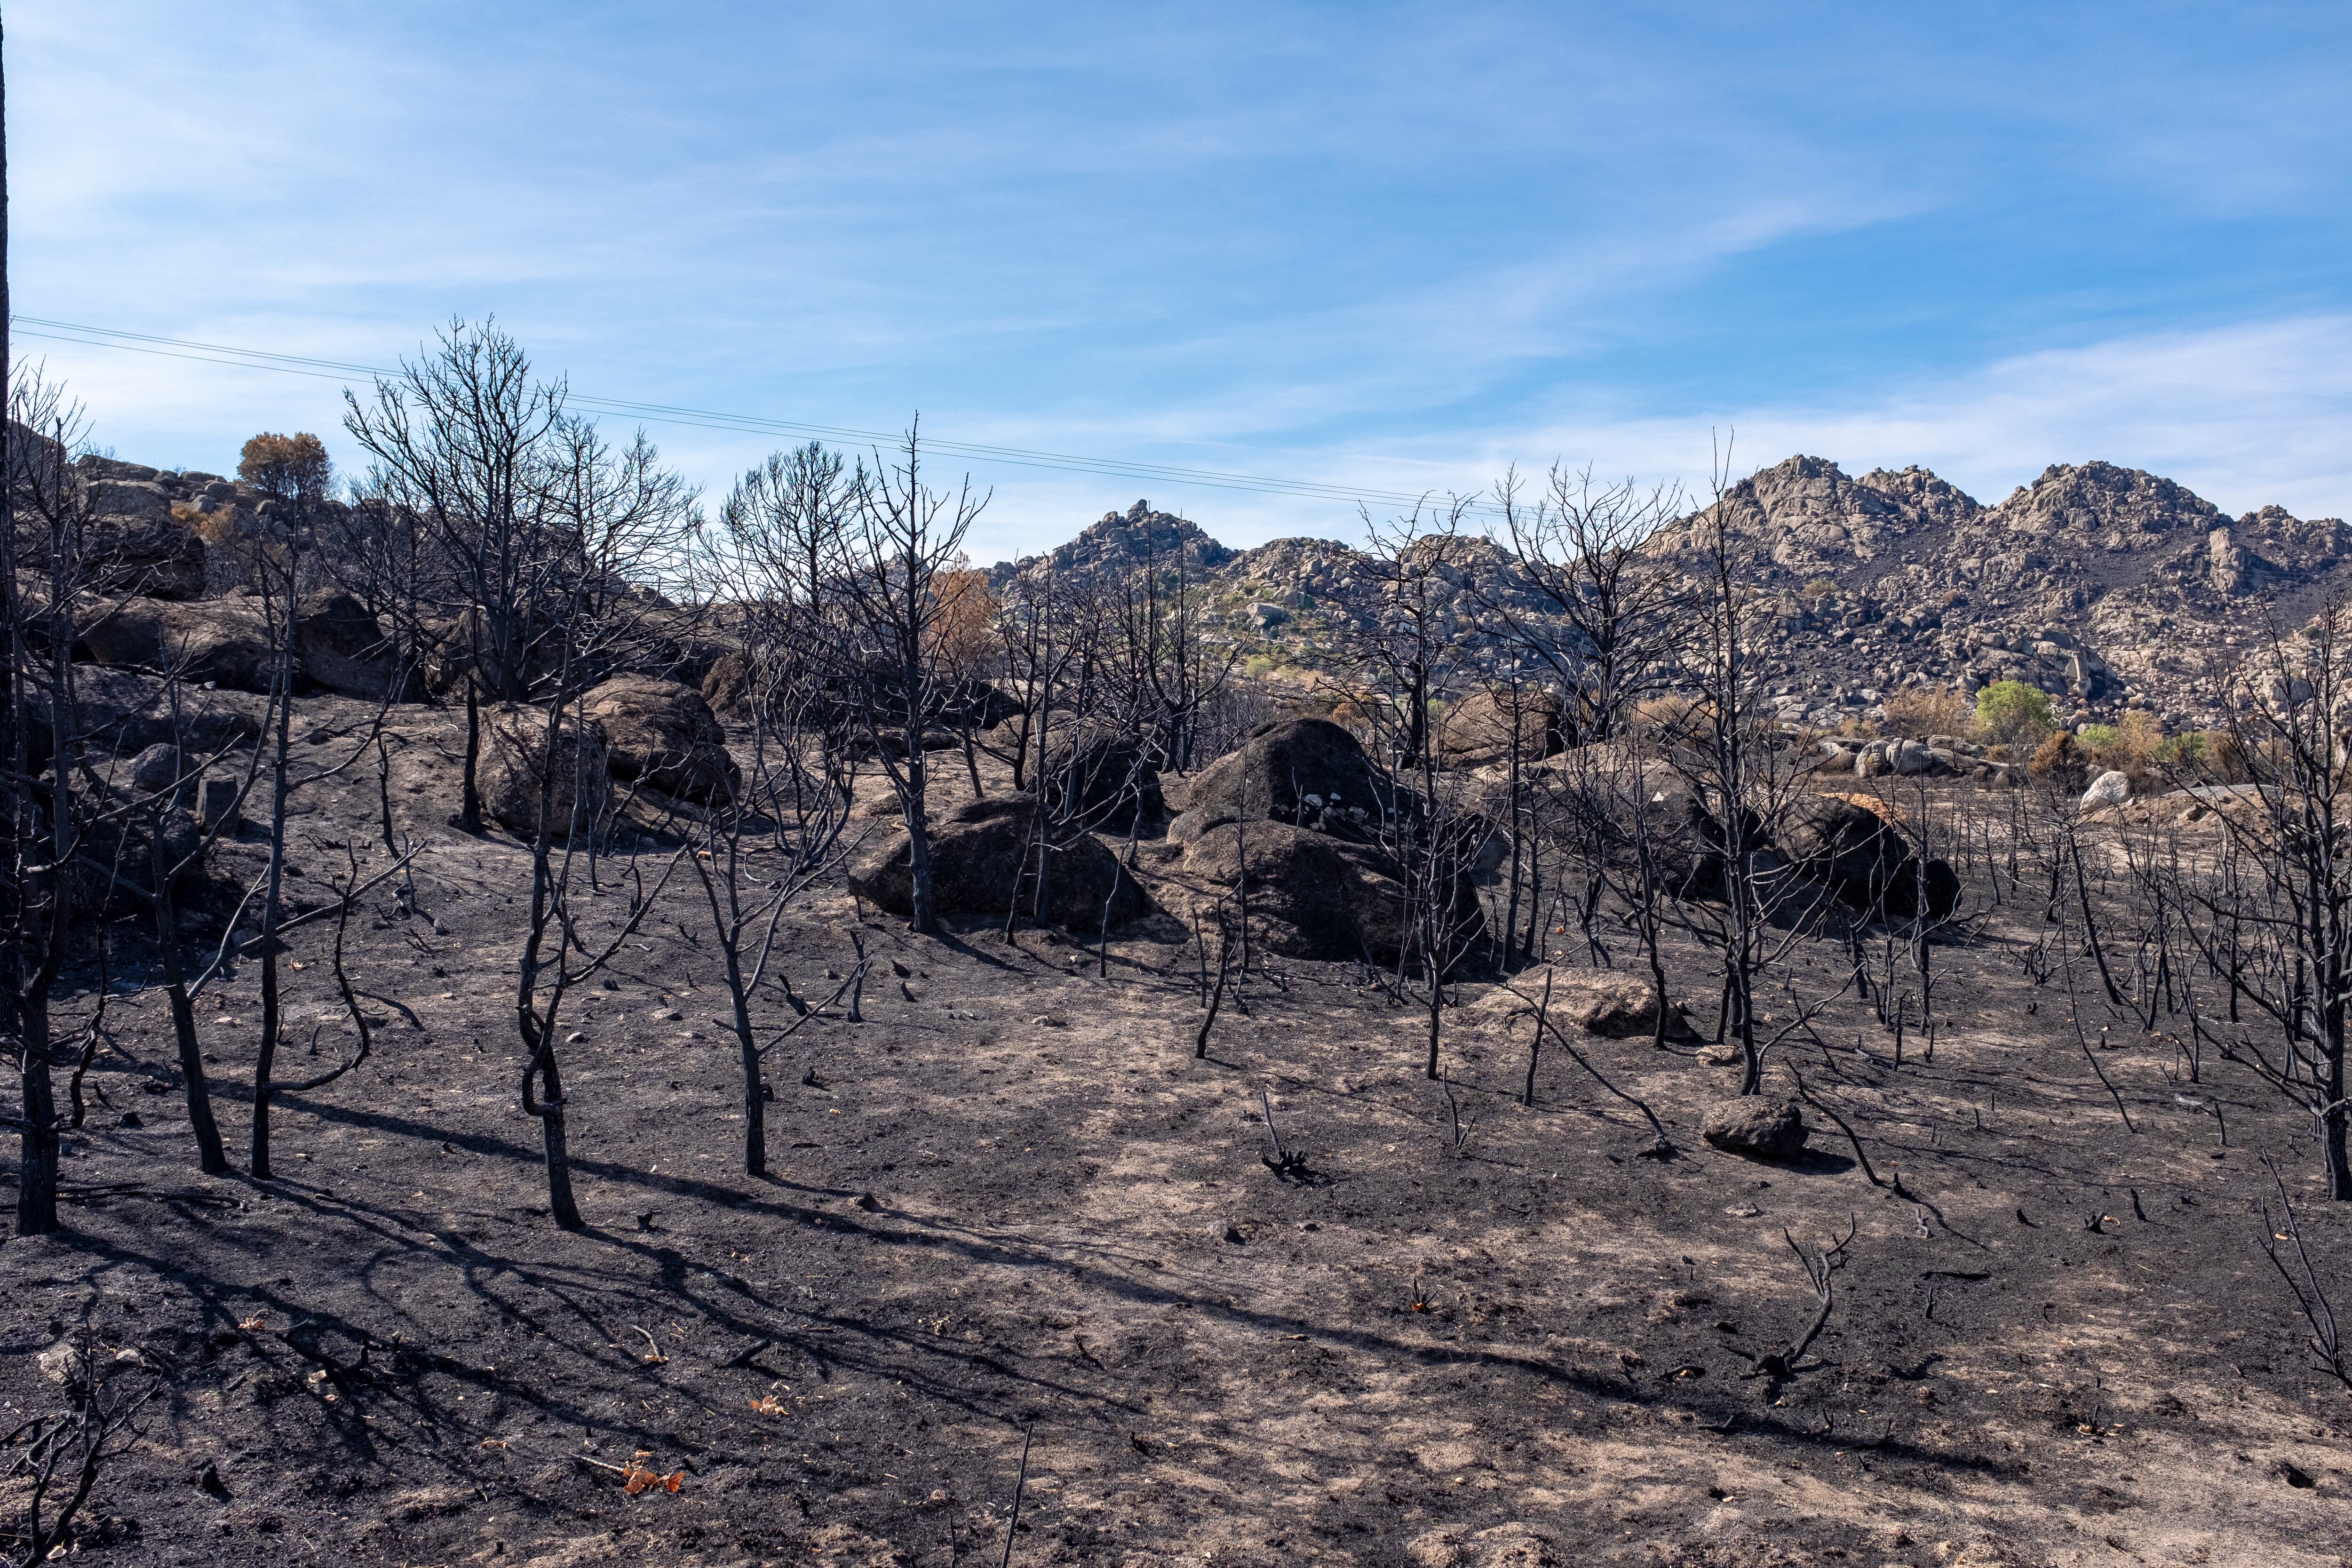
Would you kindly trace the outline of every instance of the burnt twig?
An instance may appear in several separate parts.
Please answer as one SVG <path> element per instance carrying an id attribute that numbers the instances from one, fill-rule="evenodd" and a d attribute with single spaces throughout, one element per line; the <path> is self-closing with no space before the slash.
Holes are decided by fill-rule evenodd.
<path id="1" fill-rule="evenodd" d="M 1000 1568 L 1008 1568 L 1011 1562 L 1025 1480 L 1026 1467 L 1034 1435 L 1033 1427 L 1024 1431 L 1024 1440 L 1016 1479 L 1016 1486 Z"/>
<path id="2" fill-rule="evenodd" d="M 2352 1368 L 2333 1309 L 2305 1247 L 2294 1209 L 2274 1163 L 2265 1160 L 2281 1204 L 2278 1221 L 2272 1220 L 2266 1198 L 2263 1204 L 2264 1223 L 2260 1244 L 2289 1289 L 2312 1331 L 2309 1345 L 2323 1368 L 2348 1388 L 2352 1388 Z M 2279 1241 L 2285 1240 L 2293 1249 L 2301 1279 L 2283 1258 Z M 2284 1233 L 2273 1227 L 2284 1223 Z"/>
<path id="3" fill-rule="evenodd" d="M 1858 1216 L 1854 1216 L 1845 1238 L 1809 1257 L 1784 1227 L 1784 1240 L 1798 1259 L 1816 1295 L 1816 1310 L 1804 1330 L 1783 1349 L 1755 1357 L 1754 1370 L 1743 1376 L 1766 1378 L 1770 1382 L 1768 1393 L 1798 1371 L 1798 1364 L 1830 1319 L 1834 1302 L 1832 1278 L 1843 1253 L 1858 1230 Z"/>
<path id="4" fill-rule="evenodd" d="M 1196 1035 L 1194 1056 L 1196 1059 L 1206 1058 L 1210 1036 L 1224 995 L 1231 958 L 1233 942 L 1220 918 L 1221 941 L 1214 984 L 1209 998 L 1206 1013 Z"/>
<path id="5" fill-rule="evenodd" d="M 1271 1108 L 1270 1101 L 1264 1086 L 1259 1086 L 1262 1107 L 1275 1151 L 1273 1155 L 1261 1155 L 1262 1163 L 1279 1176 L 1286 1178 L 1298 1178 L 1307 1174 L 1307 1156 L 1303 1152 L 1291 1152 L 1284 1149 Z"/>

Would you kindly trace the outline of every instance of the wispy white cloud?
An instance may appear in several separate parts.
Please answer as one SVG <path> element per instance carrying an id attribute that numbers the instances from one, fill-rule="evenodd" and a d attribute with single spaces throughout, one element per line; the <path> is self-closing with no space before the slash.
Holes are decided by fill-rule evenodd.
<path id="1" fill-rule="evenodd" d="M 1743 471 L 1800 451 L 1832 458 L 1851 471 L 1919 463 L 1992 503 L 2052 463 L 2105 460 L 2157 472 L 2187 485 L 2232 513 L 2275 502 L 2304 517 L 2352 514 L 2352 314 L 2323 314 L 2251 322 L 2198 331 L 2129 336 L 2082 347 L 2019 354 L 1961 374 L 1906 381 L 1867 399 L 1706 409 L 1679 419 L 1572 418 L 1528 434 L 1535 447 L 1701 484 L 1710 432 L 1735 433 Z"/>
<path id="2" fill-rule="evenodd" d="M 1538 468 L 1556 459 L 1704 491 L 1711 440 L 1729 440 L 1739 473 L 1801 452 L 1831 458 L 1853 473 L 1919 463 L 1990 504 L 2053 463 L 2106 460 L 2166 475 L 2235 514 L 2273 502 L 2305 517 L 2352 514 L 2352 315 L 2326 314 L 2114 340 L 2080 348 L 2023 354 L 1943 378 L 1912 380 L 1855 400 L 1700 407 L 1685 416 L 1619 418 L 1596 406 L 1510 432 L 1430 436 L 1402 442 L 1274 445 L 1213 439 L 1192 426 L 1041 425 L 1003 417 L 932 422 L 940 437 L 1390 490 L 1482 493 L 1507 464 Z M 174 465 L 221 468 L 235 457 L 211 432 L 302 426 L 334 432 L 341 408 L 334 384 L 26 340 L 19 353 L 47 356 L 100 416 L 127 405 L 161 441 L 122 455 Z M 1352 539 L 1359 526 L 1348 504 L 1268 495 L 1198 481 L 1120 478 L 983 461 L 968 466 L 998 496 L 971 542 L 980 560 L 1034 552 L 1138 496 L 1193 517 L 1227 542 L 1245 545 L 1292 532 Z M 779 438 L 656 423 L 647 427 L 669 455 L 717 492 Z M 967 463 L 943 458 L 938 472 L 952 476 Z"/>
<path id="3" fill-rule="evenodd" d="M 2102 457 L 2168 472 L 2235 510 L 2273 500 L 2305 513 L 2346 510 L 2352 300 L 2341 273 L 2350 131 L 2327 100 L 2346 58 L 2344 29 L 2315 7 L 2278 37 L 2220 39 L 2186 11 L 2025 8 L 1959 19 L 1912 8 L 1569 7 L 1497 0 L 1459 7 L 1023 7 L 1016 25 L 944 4 L 829 17 L 755 7 L 268 0 L 225 9 L 149 0 L 25 0 L 9 7 L 16 305 L 26 312 L 374 363 L 394 360 L 451 313 L 495 313 L 583 391 L 878 429 L 919 408 L 941 436 L 1392 489 L 1482 488 L 1505 461 L 1592 460 L 1612 470 L 1696 479 L 1714 428 L 1759 462 L 1810 449 L 1848 464 L 1927 462 L 1990 500 L 2052 461 Z M 218 468 L 253 429 L 309 426 L 334 437 L 341 394 L 329 384 L 50 345 L 124 455 Z M 1006 467 L 975 555 L 1034 550 L 1140 494 L 1236 541 L 1354 528 L 1345 506 Z M 668 452 L 716 489 L 768 444 L 760 438 L 655 426 Z"/>
<path id="4" fill-rule="evenodd" d="M 1856 475 L 1876 467 L 1927 466 L 1990 505 L 2053 464 L 2106 460 L 2175 479 L 2233 514 L 2276 503 L 2305 518 L 2352 513 L 2352 317 L 2334 314 L 2252 322 L 2200 331 L 2126 337 L 2075 349 L 2031 353 L 1940 378 L 1912 380 L 1851 401 L 1715 406 L 1675 417 L 1614 418 L 1600 407 L 1477 440 L 1426 439 L 1385 451 L 1298 448 L 1280 454 L 1270 471 L 1334 484 L 1482 493 L 1508 464 L 1538 468 L 1555 460 L 1705 493 L 1712 441 L 1727 440 L 1739 475 L 1800 452 L 1829 458 Z M 1158 504 L 1163 490 L 1226 542 L 1245 545 L 1292 531 L 1352 539 L 1357 531 L 1345 506 L 1145 485 Z M 1050 542 L 1094 513 L 1079 497 L 1124 494 L 1119 481 L 1026 481 L 995 523 L 1010 535 Z M 1026 502 L 1048 497 L 1069 510 L 1035 516 Z"/>

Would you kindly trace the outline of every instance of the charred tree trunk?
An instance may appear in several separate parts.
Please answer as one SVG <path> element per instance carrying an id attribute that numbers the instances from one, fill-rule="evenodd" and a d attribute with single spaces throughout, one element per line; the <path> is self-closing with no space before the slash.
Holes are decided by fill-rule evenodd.
<path id="1" fill-rule="evenodd" d="M 59 1176 L 59 1132 L 51 1073 L 49 1024 L 45 1000 L 17 1006 L 21 1056 L 21 1115 L 16 1234 L 21 1236 L 52 1235 L 60 1228 L 58 1208 Z"/>
<path id="2" fill-rule="evenodd" d="M 920 716 L 910 693 L 908 720 L 906 733 L 908 750 L 902 814 L 909 838 L 910 894 L 912 906 L 911 930 L 927 935 L 936 931 L 933 878 L 926 805 L 927 781 Z"/>
<path id="3" fill-rule="evenodd" d="M 231 1169 L 214 1113 L 186 974 L 176 898 L 179 868 L 172 860 L 164 844 L 164 810 L 157 809 L 151 817 L 153 847 L 155 929 L 192 1131 L 197 1143 L 202 1172 L 211 1175 L 225 1174 Z"/>
<path id="4" fill-rule="evenodd" d="M 467 733 L 463 766 L 461 806 L 458 826 L 467 834 L 478 835 L 483 831 L 481 800 L 478 786 L 478 765 L 480 752 L 480 723 L 478 682 L 471 669 L 467 675 L 466 694 Z"/>
<path id="5" fill-rule="evenodd" d="M 542 1015 L 537 1004 L 545 933 L 555 914 L 551 906 L 556 893 L 550 851 L 551 828 L 546 819 L 552 791 L 551 783 L 542 788 L 542 819 L 534 845 L 530 924 L 519 968 L 517 1010 L 519 1031 L 531 1054 L 523 1069 L 520 1086 L 522 1109 L 541 1121 L 551 1215 L 561 1228 L 576 1231 L 583 1227 L 571 1183 L 565 1103 L 555 1050 L 556 1004 L 551 1003 Z M 552 720 L 547 751 L 551 759 L 556 749 Z M 555 960 L 561 980 L 562 933 Z"/>
<path id="6" fill-rule="evenodd" d="M 278 973 L 288 798 L 293 643 L 294 556 L 289 554 L 286 573 L 287 602 L 276 676 L 276 721 L 272 736 L 269 855 L 260 933 L 261 1027 L 254 1070 L 250 1167 L 256 1180 L 271 1180 L 270 1121 L 273 1092 L 272 1076 L 283 1023 Z"/>
<path id="7" fill-rule="evenodd" d="M 756 1043 L 737 958 L 731 951 L 728 955 L 730 988 L 742 1076 L 745 1128 L 744 1138 L 744 1170 L 747 1174 L 759 1179 L 768 1175 L 764 1093 L 761 1053 Z"/>

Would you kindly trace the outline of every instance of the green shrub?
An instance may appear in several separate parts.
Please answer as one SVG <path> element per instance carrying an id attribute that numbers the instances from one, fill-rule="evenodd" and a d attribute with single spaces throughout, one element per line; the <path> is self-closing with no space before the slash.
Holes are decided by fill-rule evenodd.
<path id="1" fill-rule="evenodd" d="M 2005 743 L 2035 743 L 2056 727 L 2050 697 L 2036 688 L 2016 680 L 2001 680 L 1986 687 L 1977 694 L 1976 716 L 1979 731 L 1989 741 Z"/>

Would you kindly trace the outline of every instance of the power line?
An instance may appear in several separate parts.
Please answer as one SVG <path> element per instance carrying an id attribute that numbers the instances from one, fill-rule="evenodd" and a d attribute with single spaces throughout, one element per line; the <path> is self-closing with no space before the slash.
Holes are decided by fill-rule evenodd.
<path id="1" fill-rule="evenodd" d="M 1431 500 L 1437 493 L 1358 487 L 931 437 L 927 444 L 936 452 L 998 464 L 1314 500 L 1411 507 Z M 397 379 L 401 372 L 363 364 L 179 339 L 27 316 L 11 316 L 12 328 L 22 336 L 227 366 L 331 380 L 348 386 L 362 380 Z M 749 434 L 814 437 L 866 445 L 890 446 L 902 438 L 898 434 L 569 393 L 567 401 L 594 411 L 630 416 L 650 422 Z M 1496 510 L 1483 501 L 1470 509 L 1482 514 Z"/>

